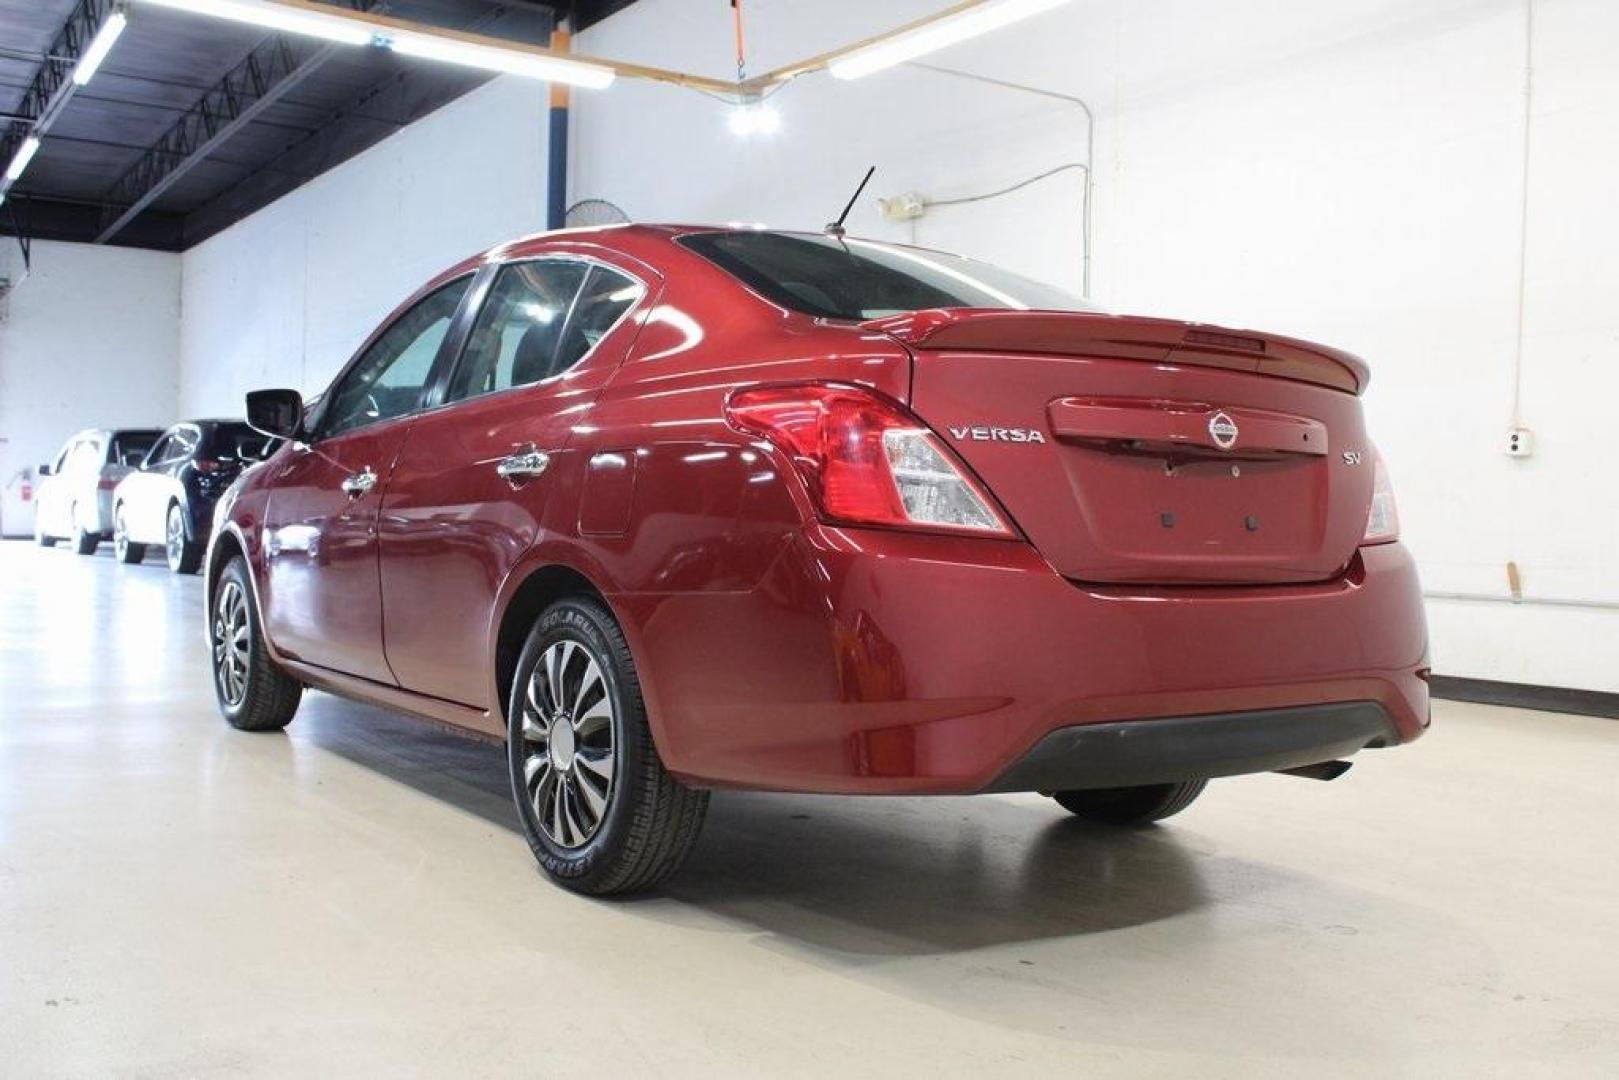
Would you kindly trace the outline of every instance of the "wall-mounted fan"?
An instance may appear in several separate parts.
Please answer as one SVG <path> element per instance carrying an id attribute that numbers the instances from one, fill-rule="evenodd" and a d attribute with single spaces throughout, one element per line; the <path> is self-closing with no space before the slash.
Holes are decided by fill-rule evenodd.
<path id="1" fill-rule="evenodd" d="M 568 228 L 617 224 L 630 222 L 630 218 L 619 206 L 605 200 L 592 198 L 579 201 L 570 206 L 565 213 L 564 225 Z"/>

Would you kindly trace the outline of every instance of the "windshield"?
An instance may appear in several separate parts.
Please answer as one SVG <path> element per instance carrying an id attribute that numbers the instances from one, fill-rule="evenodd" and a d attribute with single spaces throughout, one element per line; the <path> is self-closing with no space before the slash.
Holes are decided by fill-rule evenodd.
<path id="1" fill-rule="evenodd" d="M 241 461 L 257 461 L 269 456 L 274 440 L 240 422 L 224 422 L 214 426 L 205 448 L 206 457 L 222 462 Z"/>
<path id="2" fill-rule="evenodd" d="M 815 234 L 783 233 L 750 230 L 691 234 L 678 242 L 713 262 L 774 303 L 817 317 L 861 321 L 930 308 L 984 308 L 1010 310 L 1094 311 L 1099 310 L 1067 291 L 1027 279 L 978 260 L 923 249 Z"/>

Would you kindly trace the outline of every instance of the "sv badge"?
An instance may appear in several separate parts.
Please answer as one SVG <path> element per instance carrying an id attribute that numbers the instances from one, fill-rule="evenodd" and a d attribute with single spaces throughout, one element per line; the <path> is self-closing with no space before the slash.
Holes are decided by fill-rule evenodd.
<path id="1" fill-rule="evenodd" d="M 1361 451 L 1351 450 L 1342 452 L 1342 459 L 1345 464 L 1351 466 L 1359 466 L 1362 462 L 1362 455 Z"/>

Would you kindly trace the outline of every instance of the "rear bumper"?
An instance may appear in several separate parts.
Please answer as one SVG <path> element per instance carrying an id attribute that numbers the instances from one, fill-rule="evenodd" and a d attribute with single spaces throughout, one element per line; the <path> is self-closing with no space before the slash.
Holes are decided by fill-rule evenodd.
<path id="1" fill-rule="evenodd" d="M 1294 768 L 1349 756 L 1369 746 L 1389 746 L 1401 740 L 1388 712 L 1376 702 L 1360 701 L 1200 716 L 1077 725 L 1052 731 L 986 787 L 986 791 L 1056 791 L 1158 784 Z"/>
<path id="2" fill-rule="evenodd" d="M 1179 749 L 1198 775 L 1254 771 L 1331 759 L 1374 741 L 1392 744 L 1418 738 L 1428 723 L 1426 628 L 1415 565 L 1400 543 L 1363 548 L 1341 578 L 1302 586 L 1096 587 L 1067 581 L 1026 544 L 867 530 L 810 529 L 794 536 L 751 591 L 611 595 L 636 655 L 658 748 L 671 772 L 694 784 L 813 792 L 954 794 L 1038 784 L 1016 772 L 1019 762 L 1065 758 L 1085 785 L 1122 786 L 1140 733 L 1151 730 L 1161 747 L 1200 743 L 1196 753 Z M 1378 711 L 1377 735 L 1302 733 L 1315 722 L 1311 707 L 1345 703 Z M 1095 724 L 1113 726 L 1112 735 L 1079 734 Z M 1176 737 L 1191 717 L 1207 722 Z M 1242 743 L 1277 747 L 1248 754 Z"/>

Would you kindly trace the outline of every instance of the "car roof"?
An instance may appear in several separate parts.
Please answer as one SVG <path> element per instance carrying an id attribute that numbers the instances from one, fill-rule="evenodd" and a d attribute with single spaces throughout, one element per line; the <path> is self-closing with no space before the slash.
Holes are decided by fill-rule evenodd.
<path id="1" fill-rule="evenodd" d="M 87 438 L 115 438 L 135 434 L 150 434 L 156 436 L 162 435 L 165 429 L 159 428 L 121 428 L 117 429 L 95 428 L 87 428 L 76 432 L 64 441 L 75 441 Z"/>
<path id="2" fill-rule="evenodd" d="M 170 431 L 174 428 L 188 425 L 199 427 L 215 427 L 231 425 L 236 426 L 245 426 L 246 421 L 239 418 L 197 418 L 180 421 L 171 426 Z"/>

